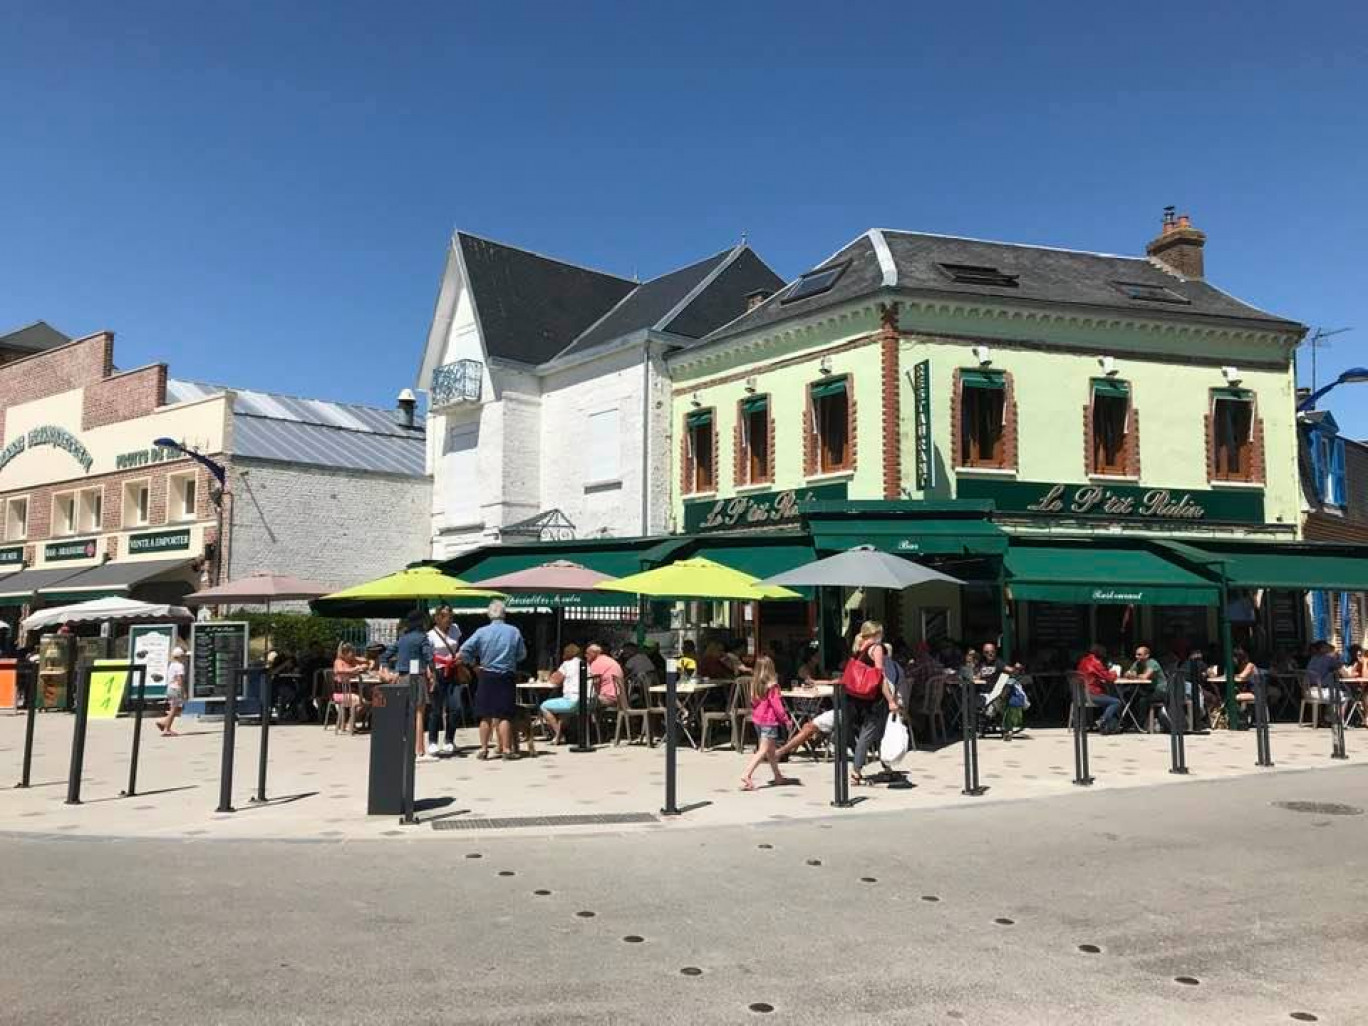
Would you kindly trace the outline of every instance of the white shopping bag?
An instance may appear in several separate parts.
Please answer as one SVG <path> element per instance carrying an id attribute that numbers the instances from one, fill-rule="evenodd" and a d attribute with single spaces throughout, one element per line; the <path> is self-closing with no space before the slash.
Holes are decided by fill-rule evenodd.
<path id="1" fill-rule="evenodd" d="M 879 761 L 890 767 L 898 764 L 906 755 L 909 749 L 909 733 L 906 726 L 896 714 L 889 714 L 880 747 Z"/>

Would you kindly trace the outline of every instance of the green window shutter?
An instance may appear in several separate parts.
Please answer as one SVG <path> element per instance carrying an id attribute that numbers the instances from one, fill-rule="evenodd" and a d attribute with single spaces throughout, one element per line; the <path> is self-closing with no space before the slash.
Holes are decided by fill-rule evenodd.
<path id="1" fill-rule="evenodd" d="M 1093 392 L 1096 396 L 1112 398 L 1127 398 L 1129 394 L 1129 386 L 1128 382 L 1109 379 L 1092 379 Z"/>
<path id="2" fill-rule="evenodd" d="M 814 383 L 810 388 L 811 398 L 817 399 L 844 394 L 847 386 L 846 378 L 830 380 Z"/>
<path id="3" fill-rule="evenodd" d="M 753 396 L 742 401 L 741 406 L 741 412 L 746 415 L 766 412 L 768 408 L 768 396 Z"/>
<path id="4" fill-rule="evenodd" d="M 1237 388 L 1228 388 L 1213 388 L 1212 393 L 1215 398 L 1242 400 L 1252 400 L 1253 394 L 1250 390 Z"/>
<path id="5" fill-rule="evenodd" d="M 711 410 L 694 411 L 687 415 L 686 423 L 689 428 L 704 426 L 711 424 L 713 419 L 713 414 Z"/>
<path id="6" fill-rule="evenodd" d="M 1005 390 L 1005 372 L 974 369 L 960 369 L 960 382 L 963 387 L 968 387 L 997 390 Z"/>

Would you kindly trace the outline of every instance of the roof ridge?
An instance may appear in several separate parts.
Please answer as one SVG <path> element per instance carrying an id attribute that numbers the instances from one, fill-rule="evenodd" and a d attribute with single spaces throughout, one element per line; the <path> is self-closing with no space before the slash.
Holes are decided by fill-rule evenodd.
<path id="1" fill-rule="evenodd" d="M 615 273 L 566 260 L 520 246 L 514 245 L 461 229 L 455 229 L 454 236 L 465 236 L 486 243 L 532 256 L 552 263 L 606 277 L 637 286 L 643 283 L 633 281 Z"/>
<path id="2" fill-rule="evenodd" d="M 1111 253 L 1065 247 L 1006 241 L 951 234 L 900 229 L 879 228 L 870 230 L 886 233 L 946 239 L 994 245 L 1104 257 L 1110 259 L 1121 259 L 1145 262 L 1149 259 L 1144 256 Z"/>
<path id="3" fill-rule="evenodd" d="M 652 326 L 652 330 L 666 331 L 669 324 L 683 313 L 720 275 L 728 267 L 732 265 L 749 246 L 743 241 L 729 249 L 716 254 L 711 258 L 722 257 L 710 271 L 664 316 Z M 681 270 L 694 265 L 685 265 Z"/>

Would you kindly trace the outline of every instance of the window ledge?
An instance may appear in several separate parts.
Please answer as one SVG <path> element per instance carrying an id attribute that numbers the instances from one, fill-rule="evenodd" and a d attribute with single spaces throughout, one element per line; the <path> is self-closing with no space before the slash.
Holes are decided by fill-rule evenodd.
<path id="1" fill-rule="evenodd" d="M 621 477 L 588 482 L 584 484 L 583 488 L 584 494 L 590 494 L 620 489 L 624 486 Z"/>
<path id="2" fill-rule="evenodd" d="M 1132 475 L 1088 474 L 1089 480 L 1116 482 L 1121 482 L 1138 483 L 1140 480 L 1139 476 Z"/>
<path id="3" fill-rule="evenodd" d="M 855 468 L 845 470 L 828 472 L 810 475 L 805 478 L 806 483 L 811 484 L 833 483 L 852 480 L 855 475 Z"/>
<path id="4" fill-rule="evenodd" d="M 749 494 L 766 491 L 773 488 L 773 482 L 768 480 L 742 485 L 737 485 L 734 489 L 735 493 L 739 495 L 744 494 Z"/>
<path id="5" fill-rule="evenodd" d="M 955 467 L 953 472 L 957 475 L 970 476 L 979 475 L 1001 477 L 1015 477 L 1019 474 L 1016 468 L 997 468 L 968 466 L 970 467 Z"/>
<path id="6" fill-rule="evenodd" d="M 1227 488 L 1238 490 L 1242 489 L 1247 490 L 1263 490 L 1266 483 L 1259 481 L 1215 480 L 1208 480 L 1209 486 L 1216 489 Z"/>
<path id="7" fill-rule="evenodd" d="M 682 494 L 682 499 L 686 501 L 705 500 L 712 500 L 717 498 L 717 493 L 715 489 L 707 492 L 691 492 Z"/>

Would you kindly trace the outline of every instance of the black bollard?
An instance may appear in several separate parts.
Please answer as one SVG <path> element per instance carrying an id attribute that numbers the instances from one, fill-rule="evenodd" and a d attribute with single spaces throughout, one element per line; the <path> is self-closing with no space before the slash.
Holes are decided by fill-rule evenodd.
<path id="1" fill-rule="evenodd" d="M 1336 678 L 1331 690 L 1334 702 L 1333 738 L 1332 759 L 1341 760 L 1347 759 L 1345 731 L 1344 696 L 1343 684 Z"/>
<path id="2" fill-rule="evenodd" d="M 838 808 L 847 808 L 852 806 L 849 791 L 849 782 L 847 754 L 848 713 L 847 696 L 842 683 L 838 681 L 833 686 L 833 729 L 832 736 L 835 752 L 834 763 L 834 798 L 832 805 Z"/>
<path id="3" fill-rule="evenodd" d="M 25 679 L 26 713 L 25 739 L 20 781 L 16 786 L 20 788 L 30 788 L 32 755 L 38 696 L 38 677 L 36 664 L 24 662 L 19 670 Z"/>
<path id="4" fill-rule="evenodd" d="M 665 697 L 666 710 L 665 719 L 665 804 L 661 811 L 662 815 L 675 816 L 681 815 L 677 805 L 677 769 L 676 762 L 678 719 L 677 696 L 677 681 L 674 675 L 667 674 Z"/>
<path id="5" fill-rule="evenodd" d="M 1073 681 L 1074 692 L 1073 703 L 1075 709 L 1074 730 L 1074 743 L 1076 772 L 1073 784 L 1081 786 L 1089 786 L 1094 783 L 1094 779 L 1090 774 L 1087 729 L 1087 686 L 1083 679 Z"/>
<path id="6" fill-rule="evenodd" d="M 270 675 L 263 668 L 256 670 L 250 669 L 243 671 L 246 675 L 259 671 L 261 678 L 260 698 L 262 710 L 257 787 L 256 795 L 249 800 L 253 803 L 265 803 L 267 799 L 267 778 L 269 735 L 272 717 L 273 695 L 273 682 Z"/>
<path id="7" fill-rule="evenodd" d="M 593 748 L 589 743 L 589 738 L 588 667 L 587 662 L 582 655 L 579 661 L 579 672 L 577 714 L 577 725 L 578 735 L 577 743 L 568 750 L 577 753 L 593 752 Z"/>
<path id="8" fill-rule="evenodd" d="M 1171 746 L 1171 767 L 1169 772 L 1173 774 L 1186 775 L 1188 771 L 1185 755 L 1185 736 L 1186 724 L 1185 701 L 1186 682 L 1183 674 L 1176 674 L 1168 681 L 1168 712 Z"/>
<path id="9" fill-rule="evenodd" d="M 962 686 L 962 718 L 964 749 L 965 785 L 962 794 L 966 796 L 981 796 L 989 789 L 981 785 L 979 779 L 977 744 L 977 688 L 973 678 L 965 676 Z"/>
<path id="10" fill-rule="evenodd" d="M 128 788 L 122 793 L 123 797 L 136 797 L 137 774 L 140 749 L 140 743 L 144 703 L 145 705 L 145 682 L 147 670 L 145 665 L 139 664 L 131 666 L 129 672 L 137 677 L 137 694 L 134 712 L 134 729 L 131 755 Z"/>
<path id="11" fill-rule="evenodd" d="M 77 687 L 74 728 L 68 782 L 68 792 L 65 804 L 70 805 L 81 804 L 80 796 L 88 718 L 91 668 L 86 666 L 77 673 Z"/>
<path id="12" fill-rule="evenodd" d="M 415 814 L 416 738 L 416 708 L 415 689 L 423 684 L 418 674 L 410 674 L 407 679 L 408 686 L 405 692 L 402 748 L 403 752 L 401 801 L 403 806 L 399 825 L 415 825 L 417 821 Z"/>
<path id="13" fill-rule="evenodd" d="M 1256 765 L 1263 767 L 1275 766 L 1271 755 L 1271 743 L 1265 679 L 1261 670 L 1254 673 L 1255 683 L 1255 711 L 1257 760 Z"/>
<path id="14" fill-rule="evenodd" d="M 220 798 L 216 813 L 232 813 L 236 811 L 232 803 L 232 796 L 235 750 L 235 734 L 237 714 L 236 702 L 237 698 L 238 679 L 230 675 L 225 695 L 224 714 L 223 746 L 221 761 Z"/>

